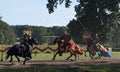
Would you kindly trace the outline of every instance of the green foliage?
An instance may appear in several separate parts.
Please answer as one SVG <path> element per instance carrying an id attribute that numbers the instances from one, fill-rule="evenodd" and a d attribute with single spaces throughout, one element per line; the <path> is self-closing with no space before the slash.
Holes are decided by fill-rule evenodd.
<path id="1" fill-rule="evenodd" d="M 16 40 L 16 36 L 13 30 L 8 24 L 1 20 L 0 21 L 0 44 L 11 44 L 15 42 Z"/>
<path id="2" fill-rule="evenodd" d="M 39 45 L 40 44 L 46 43 L 47 39 L 43 37 L 43 36 L 47 34 L 47 28 L 45 27 L 39 26 L 41 27 L 33 27 L 32 33 L 34 34 L 32 34 L 33 36 L 34 37 L 39 41 Z"/>
<path id="3" fill-rule="evenodd" d="M 65 31 L 68 29 L 66 27 L 62 26 L 61 27 L 57 26 L 53 26 L 53 27 L 48 28 L 48 33 L 52 33 L 50 34 L 54 33 L 54 35 L 60 36 L 64 34 L 64 30 Z"/>
<path id="4" fill-rule="evenodd" d="M 77 33 L 80 34 L 85 31 L 96 33 L 99 35 L 100 39 L 101 42 L 105 42 L 109 40 L 111 33 L 110 34 L 111 28 L 112 27 L 113 27 L 110 21 L 112 20 L 117 22 L 119 20 L 117 20 L 114 18 L 113 17 L 117 17 L 115 16 L 112 17 L 112 16 L 110 16 L 110 15 L 115 13 L 119 11 L 118 7 L 118 3 L 119 4 L 117 0 L 116 1 L 110 0 L 109 2 L 106 0 L 102 1 L 100 0 L 94 1 L 96 0 L 80 0 L 80 4 L 76 5 L 75 8 L 77 20 L 76 21 L 79 24 L 75 24 L 75 21 L 73 21 L 68 24 L 68 26 L 71 30 L 72 28 L 75 29 L 76 27 L 76 31 L 78 29 Z M 113 18 L 111 20 L 111 17 Z M 72 27 L 75 26 L 75 28 Z M 77 27 L 78 25 L 79 27 L 79 28 Z M 75 32 L 75 30 L 72 31 Z M 115 23 L 117 24 L 119 23 Z M 113 6 L 110 6 L 111 5 Z"/>
<path id="5" fill-rule="evenodd" d="M 116 29 L 117 29 L 117 30 L 114 31 L 116 31 L 120 28 L 116 28 L 116 25 L 119 26 L 120 24 L 120 19 L 119 14 L 120 14 L 119 10 L 120 8 L 119 6 L 120 0 L 108 0 L 110 1 L 106 0 L 75 0 L 80 3 L 74 7 L 76 8 L 75 9 L 76 15 L 75 14 L 76 20 L 72 19 L 68 25 L 69 30 L 70 29 L 72 36 L 74 40 L 74 41 L 79 42 L 81 42 L 82 33 L 86 31 L 96 33 L 100 36 L 101 43 L 102 41 L 103 43 L 109 40 L 112 36 L 111 32 L 111 28 Z M 48 7 L 49 13 L 50 13 L 54 12 L 54 8 L 57 8 L 58 3 L 60 3 L 60 4 L 64 2 L 67 2 L 69 5 L 66 7 L 69 7 L 71 2 L 73 0 L 48 0 L 47 9 Z M 117 40 L 116 44 L 118 42 Z"/>
<path id="6" fill-rule="evenodd" d="M 48 4 L 47 2 L 46 6 L 48 9 L 49 13 L 53 13 L 55 8 L 57 8 L 57 5 L 60 4 L 64 3 L 65 1 L 65 7 L 68 8 L 69 8 L 69 7 L 72 2 L 71 0 L 48 0 Z"/>

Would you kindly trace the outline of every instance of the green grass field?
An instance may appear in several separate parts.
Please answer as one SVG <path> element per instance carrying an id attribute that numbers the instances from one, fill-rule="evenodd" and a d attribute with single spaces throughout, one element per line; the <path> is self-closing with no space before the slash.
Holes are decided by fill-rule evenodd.
<path id="1" fill-rule="evenodd" d="M 38 55 L 32 54 L 32 60 L 51 60 L 54 54 L 51 54 L 47 53 L 49 54 L 42 53 L 40 54 L 36 54 Z M 56 58 L 58 60 L 65 60 L 69 55 L 69 53 L 63 53 L 63 56 L 61 56 L 57 55 Z M 120 60 L 120 52 L 112 52 L 112 58 L 119 58 Z M 79 59 L 85 59 L 86 57 L 83 55 L 79 55 Z M 89 60 L 90 58 L 88 54 L 87 52 L 87 57 Z M 5 59 L 6 55 L 4 55 L 3 57 L 3 61 Z M 13 56 L 14 60 L 16 60 L 15 56 L 14 58 Z M 107 57 L 103 57 L 101 58 L 105 58 Z M 74 57 L 73 55 L 72 60 Z M 0 57 L 1 59 L 1 55 Z M 23 59 L 22 57 L 21 59 Z"/>
<path id="2" fill-rule="evenodd" d="M 33 60 L 51 60 L 53 56 L 53 54 L 37 54 L 35 57 L 35 54 L 32 54 Z M 57 55 L 56 58 L 58 60 L 62 60 L 66 59 L 69 55 L 69 53 L 64 53 L 63 56 L 61 56 Z M 120 52 L 112 52 L 112 58 L 119 58 L 120 60 Z M 81 59 L 85 59 L 86 57 L 83 55 L 79 55 L 80 60 Z M 90 58 L 88 54 L 87 52 L 87 58 Z M 74 57 L 75 56 L 71 57 L 74 58 Z M 103 58 L 105 58 L 104 56 Z"/>
<path id="3" fill-rule="evenodd" d="M 72 67 L 67 67 L 63 68 L 63 67 L 49 68 L 45 68 L 35 67 L 29 68 L 15 69 L 0 69 L 0 72 L 83 72 L 83 70 L 85 70 L 89 72 L 120 72 L 120 65 L 115 65 L 117 66 L 84 66 L 76 67 L 70 68 Z M 37 54 L 35 57 L 35 54 L 32 54 L 33 59 L 31 60 L 51 60 L 53 56 L 53 54 Z M 57 55 L 56 59 L 59 60 L 65 60 L 69 55 L 69 53 L 65 53 L 65 55 L 64 53 L 62 57 L 58 55 Z M 112 52 L 112 58 L 119 58 L 120 60 L 120 52 Z M 81 58 L 79 59 L 85 59 L 84 55 L 83 55 L 79 57 Z M 6 54 L 5 56 L 4 54 L 4 60 L 5 58 Z M 91 59 L 89 57 L 86 58 Z M 15 58 L 14 58 L 15 60 L 17 59 Z M 74 58 L 73 56 L 72 58 Z M 87 54 L 88 56 L 88 53 Z"/>

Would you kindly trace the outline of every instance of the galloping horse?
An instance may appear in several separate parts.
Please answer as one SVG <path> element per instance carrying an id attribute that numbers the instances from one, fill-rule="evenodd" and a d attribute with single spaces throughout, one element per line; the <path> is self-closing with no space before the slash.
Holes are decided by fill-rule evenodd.
<path id="1" fill-rule="evenodd" d="M 20 62 L 20 60 L 19 57 L 23 57 L 24 58 L 23 65 L 25 65 L 25 63 L 27 60 L 30 60 L 31 57 L 31 51 L 33 50 L 30 48 L 27 47 L 27 46 L 23 46 L 24 49 L 21 49 L 21 45 L 20 44 L 15 44 L 15 45 L 13 45 L 12 47 L 10 47 L 6 54 L 8 55 L 6 56 L 6 61 L 9 58 L 9 56 L 11 56 L 11 58 L 9 62 L 12 62 L 13 61 L 13 58 L 12 57 L 14 55 L 17 58 L 18 62 Z M 32 47 L 33 46 L 33 44 L 36 44 L 37 45 L 38 44 L 38 41 L 36 39 L 32 38 L 30 40 L 28 40 L 28 44 Z M 18 57 L 18 56 L 20 56 Z M 30 49 L 30 50 L 29 49 Z"/>
<path id="2" fill-rule="evenodd" d="M 56 44 L 58 44 L 58 49 L 56 53 L 55 54 L 52 59 L 55 60 L 55 59 L 58 53 L 60 56 L 63 52 L 64 53 L 70 52 L 70 56 L 65 60 L 67 60 L 73 56 L 74 54 L 75 58 L 76 61 L 76 54 L 81 54 L 82 55 L 84 51 L 77 45 L 73 43 L 70 42 L 67 47 L 68 47 L 68 48 L 67 52 L 65 48 L 64 42 L 62 42 L 60 37 L 58 37 L 54 40 L 54 44 L 58 43 Z"/>
<path id="3" fill-rule="evenodd" d="M 95 45 L 93 44 L 87 48 L 87 49 L 85 52 L 85 57 L 86 55 L 87 50 L 89 52 L 89 57 L 90 55 L 91 59 L 100 59 L 103 55 L 103 57 L 107 57 L 111 58 L 112 56 L 110 52 L 109 53 L 108 49 L 101 45 L 102 44 L 96 43 Z M 95 53 L 98 52 L 98 56 L 97 57 L 93 57 L 97 54 Z"/>
<path id="4" fill-rule="evenodd" d="M 91 39 L 92 38 L 87 38 L 86 41 L 88 44 L 87 49 L 86 47 L 85 54 L 84 53 L 85 57 L 87 57 L 86 52 L 89 52 L 89 55 L 91 59 L 94 59 L 95 56 L 97 51 L 98 51 L 96 44 L 97 42 Z"/>
<path id="5" fill-rule="evenodd" d="M 96 54 L 97 50 L 97 49 L 96 45 L 92 44 L 91 46 L 87 47 L 87 50 L 85 52 L 85 57 L 87 57 L 86 52 L 89 52 L 89 55 L 92 60 Z"/>

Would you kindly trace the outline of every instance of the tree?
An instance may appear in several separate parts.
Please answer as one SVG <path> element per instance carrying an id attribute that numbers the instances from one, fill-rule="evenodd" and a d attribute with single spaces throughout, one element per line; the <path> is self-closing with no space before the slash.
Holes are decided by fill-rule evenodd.
<path id="1" fill-rule="evenodd" d="M 118 22 L 119 19 L 116 20 L 115 15 L 113 14 L 118 13 L 119 13 L 119 5 L 120 1 L 118 0 L 75 0 L 80 3 L 79 4 L 75 6 L 75 8 L 76 16 L 75 14 L 76 20 L 75 19 L 71 20 L 69 24 L 68 23 L 68 27 L 71 31 L 71 33 L 73 37 L 76 40 L 74 41 L 79 40 L 81 40 L 80 36 L 81 37 L 83 36 L 81 36 L 84 31 L 88 31 L 90 32 L 97 33 L 100 37 L 101 42 L 105 42 L 109 40 L 110 34 L 111 29 L 113 25 L 111 22 L 111 20 L 117 22 Z M 59 4 L 63 4 L 61 3 L 65 2 L 66 7 L 69 7 L 72 2 L 72 0 L 48 0 L 47 9 L 48 7 L 49 13 L 55 12 L 54 11 L 54 9 L 57 8 L 58 3 Z M 114 23 L 117 24 L 119 23 Z"/>
<path id="2" fill-rule="evenodd" d="M 14 44 L 12 43 L 16 42 L 16 36 L 12 28 L 5 22 L 1 20 L 0 21 L 0 44 Z"/>
<path id="3" fill-rule="evenodd" d="M 117 47 L 119 47 L 120 45 L 120 37 L 119 39 L 120 33 L 120 13 L 112 13 L 111 16 L 110 24 L 112 25 L 111 28 L 111 38 L 110 42 L 111 40 L 111 45 Z"/>
<path id="4" fill-rule="evenodd" d="M 48 9 L 49 13 L 53 13 L 55 8 L 57 8 L 57 5 L 60 4 L 61 5 L 64 1 L 65 3 L 65 7 L 69 8 L 70 5 L 72 1 L 70 0 L 48 0 L 48 4 L 46 6 Z"/>

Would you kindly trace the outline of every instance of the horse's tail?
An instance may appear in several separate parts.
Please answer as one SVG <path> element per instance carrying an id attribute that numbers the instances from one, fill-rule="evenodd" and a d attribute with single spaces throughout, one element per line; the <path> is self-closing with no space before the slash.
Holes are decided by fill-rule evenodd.
<path id="1" fill-rule="evenodd" d="M 9 47 L 8 52 L 7 50 L 6 54 L 11 55 L 15 54 L 13 53 L 17 51 L 16 48 L 17 45 L 13 45 L 12 47 Z"/>
<path id="2" fill-rule="evenodd" d="M 9 54 L 11 54 L 12 47 L 9 47 L 8 51 L 6 52 L 7 56 Z"/>
<path id="3" fill-rule="evenodd" d="M 9 47 L 8 51 L 6 52 L 7 56 L 6 54 L 6 61 L 8 59 L 11 53 L 11 48 L 13 47 Z"/>

